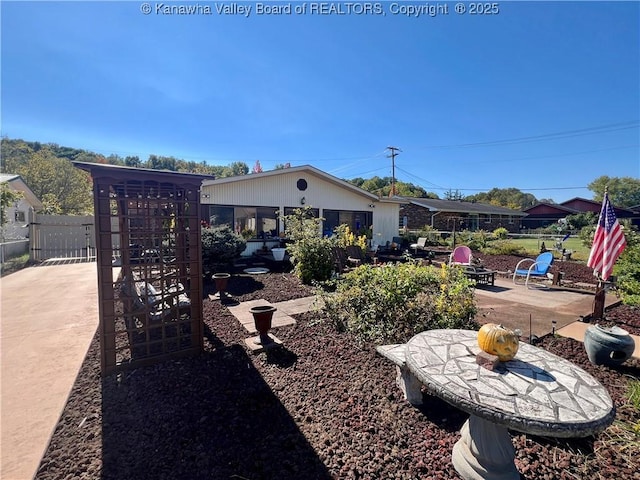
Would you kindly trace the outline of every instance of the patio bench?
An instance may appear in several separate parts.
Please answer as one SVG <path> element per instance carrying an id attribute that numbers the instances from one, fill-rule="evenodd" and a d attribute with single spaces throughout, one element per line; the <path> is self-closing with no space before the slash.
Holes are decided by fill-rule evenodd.
<path id="1" fill-rule="evenodd" d="M 178 317 L 186 313 L 190 313 L 191 302 L 183 285 L 180 283 L 168 286 L 165 290 L 158 290 L 149 282 L 143 279 L 135 272 L 131 272 L 130 276 L 125 277 L 122 290 L 125 298 L 124 304 L 125 312 L 140 319 L 146 316 L 149 320 L 158 321 L 170 316 L 173 317 Z"/>
<path id="2" fill-rule="evenodd" d="M 413 405 L 423 405 L 423 397 L 421 387 L 421 383 L 408 368 L 406 365 L 405 348 L 406 344 L 391 344 L 376 347 L 377 353 L 386 358 L 396 365 L 396 383 L 403 393 L 406 400 Z"/>

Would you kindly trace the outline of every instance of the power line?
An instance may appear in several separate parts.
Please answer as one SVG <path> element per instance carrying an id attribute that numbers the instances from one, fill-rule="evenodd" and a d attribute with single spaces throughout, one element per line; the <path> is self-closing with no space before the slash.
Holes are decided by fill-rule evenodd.
<path id="1" fill-rule="evenodd" d="M 587 186 L 560 187 L 531 188 L 519 187 L 509 187 L 501 188 L 499 189 L 515 188 L 522 191 L 543 191 L 564 190 L 570 190 L 587 189 Z M 477 191 L 484 192 L 490 190 L 486 188 L 467 188 L 459 187 L 458 190 L 462 190 Z"/>
<path id="2" fill-rule="evenodd" d="M 411 177 L 418 179 L 420 181 L 430 185 L 434 187 L 431 188 L 436 188 L 445 190 L 449 189 L 433 183 L 407 171 L 399 167 L 395 167 L 400 171 L 404 172 L 405 173 Z"/>
<path id="3" fill-rule="evenodd" d="M 561 139 L 597 133 L 607 133 L 634 128 L 640 127 L 640 122 L 636 121 L 623 122 L 588 128 L 555 132 L 551 133 L 491 141 L 455 144 L 447 145 L 435 145 L 419 147 L 414 150 L 438 149 L 461 148 L 504 145 L 523 143 Z"/>
<path id="4" fill-rule="evenodd" d="M 589 188 L 585 186 L 557 187 L 544 187 L 528 188 L 512 186 L 504 188 L 516 188 L 522 191 L 541 191 L 564 190 L 576 190 Z M 448 191 L 452 189 L 452 187 L 444 187 L 434 184 L 419 177 L 399 167 L 395 167 L 400 171 L 410 176 L 430 185 L 429 189 L 436 190 Z M 490 190 L 486 188 L 478 188 L 456 187 L 455 190 L 473 191 L 484 192 Z M 416 185 L 426 189 L 423 185 L 420 184 Z"/>
<path id="5" fill-rule="evenodd" d="M 616 147 L 597 149 L 571 153 L 547 155 L 530 157 L 510 158 L 499 160 L 494 160 L 482 161 L 478 162 L 474 161 L 475 165 L 484 164 L 514 162 L 524 160 L 528 161 L 533 160 L 553 158 L 573 156 L 594 153 L 617 150 L 628 149 L 633 148 L 637 148 L 640 144 L 632 144 L 630 145 L 625 145 Z"/>

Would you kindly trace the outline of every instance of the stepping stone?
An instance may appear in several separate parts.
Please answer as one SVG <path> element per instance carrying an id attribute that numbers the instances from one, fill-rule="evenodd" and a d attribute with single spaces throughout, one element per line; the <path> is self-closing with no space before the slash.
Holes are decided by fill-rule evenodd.
<path id="1" fill-rule="evenodd" d="M 262 299 L 239 303 L 238 305 L 228 305 L 227 308 L 240 322 L 249 333 L 253 333 L 257 332 L 253 316 L 250 311 L 252 307 L 272 304 Z M 276 310 L 273 315 L 272 322 L 272 328 L 276 328 L 286 326 L 295 325 L 296 321 L 286 313 L 280 310 Z"/>
<path id="2" fill-rule="evenodd" d="M 256 336 L 245 339 L 245 343 L 251 352 L 251 353 L 256 354 L 273 349 L 273 348 L 277 348 L 282 346 L 282 341 L 274 335 L 269 333 L 268 336 L 272 342 L 265 344 L 258 343 L 260 336 Z"/>

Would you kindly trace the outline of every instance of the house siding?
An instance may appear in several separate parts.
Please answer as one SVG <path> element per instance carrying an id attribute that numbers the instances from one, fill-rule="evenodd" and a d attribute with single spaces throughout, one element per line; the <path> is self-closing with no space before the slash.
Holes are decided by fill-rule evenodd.
<path id="1" fill-rule="evenodd" d="M 334 182 L 309 170 L 299 170 L 290 172 L 283 171 L 273 175 L 262 176 L 259 174 L 236 177 L 232 180 L 209 184 L 205 183 L 202 188 L 203 215 L 209 205 L 260 207 L 273 207 L 277 209 L 310 207 L 318 210 L 322 218 L 324 210 L 334 210 L 371 212 L 373 227 L 373 241 L 382 244 L 398 235 L 398 203 L 382 203 L 375 196 L 343 184 L 338 181 Z M 304 190 L 300 190 L 297 185 L 299 180 L 305 180 L 308 187 Z"/>
<path id="2" fill-rule="evenodd" d="M 352 191 L 340 187 L 312 174 L 303 172 L 292 172 L 294 173 L 263 177 L 251 178 L 251 175 L 234 182 L 202 186 L 203 203 L 220 205 L 293 207 L 298 208 L 305 206 L 327 209 L 344 209 L 345 205 L 349 205 L 349 209 L 371 211 L 372 200 Z M 307 189 L 302 191 L 297 188 L 298 179 L 304 179 L 307 183 Z M 304 196 L 305 201 L 304 206 L 301 201 Z"/>

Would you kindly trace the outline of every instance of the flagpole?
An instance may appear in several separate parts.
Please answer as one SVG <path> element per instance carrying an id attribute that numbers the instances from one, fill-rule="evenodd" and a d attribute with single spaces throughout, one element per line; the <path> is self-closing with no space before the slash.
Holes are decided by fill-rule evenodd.
<path id="1" fill-rule="evenodd" d="M 597 285 L 593 305 L 592 319 L 598 320 L 602 320 L 604 317 L 604 313 L 606 294 L 606 290 L 603 283 L 600 278 Z"/>
<path id="2" fill-rule="evenodd" d="M 604 319 L 604 309 L 606 301 L 606 292 L 602 278 L 601 272 L 598 272 L 598 283 L 597 283 L 595 295 L 593 303 L 593 309 L 591 317 L 595 320 L 600 320 Z M 607 197 L 608 193 L 608 185 L 605 185 L 603 200 L 603 203 Z"/>

